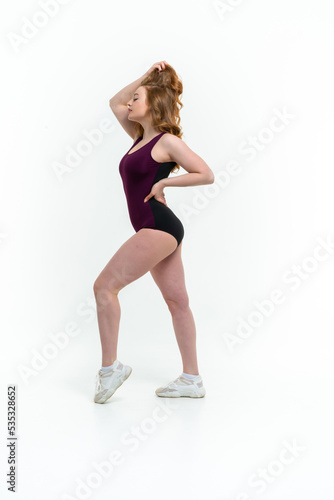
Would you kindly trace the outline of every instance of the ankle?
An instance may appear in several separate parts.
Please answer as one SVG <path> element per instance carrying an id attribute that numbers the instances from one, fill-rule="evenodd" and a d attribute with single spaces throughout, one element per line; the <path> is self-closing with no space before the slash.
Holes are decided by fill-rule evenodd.
<path id="1" fill-rule="evenodd" d="M 199 375 L 199 372 L 198 367 L 195 369 L 191 369 L 189 368 L 188 370 L 183 367 L 183 373 L 184 373 L 197 376 Z"/>
<path id="2" fill-rule="evenodd" d="M 109 365 L 103 365 L 103 362 L 100 370 L 104 372 L 112 368 L 115 368 L 116 360 L 115 360 Z"/>
<path id="3" fill-rule="evenodd" d="M 117 357 L 113 357 L 113 358 L 106 360 L 102 359 L 101 367 L 102 365 L 102 367 L 106 367 L 111 365 L 116 361 Z"/>
<path id="4" fill-rule="evenodd" d="M 199 374 L 200 373 L 194 374 L 192 373 L 182 372 L 182 376 L 185 378 L 190 380 L 191 379 L 192 379 L 196 378 Z"/>

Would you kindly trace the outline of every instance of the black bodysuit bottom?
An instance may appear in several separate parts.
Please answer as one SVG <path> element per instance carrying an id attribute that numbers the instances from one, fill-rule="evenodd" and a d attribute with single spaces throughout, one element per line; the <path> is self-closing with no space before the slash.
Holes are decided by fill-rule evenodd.
<path id="1" fill-rule="evenodd" d="M 174 236 L 177 241 L 177 247 L 180 244 L 184 236 L 184 229 L 183 225 L 180 220 L 169 207 L 160 202 L 153 197 L 151 197 L 148 201 L 152 210 L 155 222 L 155 229 L 161 230 L 169 233 Z"/>

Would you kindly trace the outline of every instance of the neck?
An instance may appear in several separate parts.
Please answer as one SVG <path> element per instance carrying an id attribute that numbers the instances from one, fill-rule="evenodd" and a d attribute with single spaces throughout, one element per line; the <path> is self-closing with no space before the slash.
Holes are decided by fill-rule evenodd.
<path id="1" fill-rule="evenodd" d="M 139 122 L 142 126 L 144 130 L 142 134 L 143 139 L 141 139 L 145 142 L 146 141 L 148 142 L 160 133 L 156 128 L 152 127 L 150 123 L 146 122 L 142 121 L 144 122 Z"/>

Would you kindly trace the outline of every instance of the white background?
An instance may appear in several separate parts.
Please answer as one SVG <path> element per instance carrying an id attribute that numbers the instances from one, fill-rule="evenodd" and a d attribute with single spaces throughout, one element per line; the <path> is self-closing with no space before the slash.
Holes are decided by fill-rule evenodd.
<path id="1" fill-rule="evenodd" d="M 125 2 L 74 0 L 59 5 L 59 10 L 27 38 L 27 22 L 41 21 L 42 1 L 21 1 L 1 3 L 1 180 L 0 184 L 1 330 L 1 423 L 0 497 L 13 498 L 7 490 L 7 385 L 17 384 L 16 499 L 25 500 L 83 498 L 129 500 L 135 498 L 151 499 L 274 500 L 333 498 L 333 282 L 334 273 L 333 182 L 334 81 L 333 76 L 333 3 L 329 0 L 227 0 L 218 4 L 211 1 Z M 217 177 L 214 185 L 165 189 L 166 200 L 186 228 L 182 253 L 190 304 L 196 321 L 199 368 L 208 394 L 200 400 L 182 398 L 171 402 L 155 396 L 155 389 L 179 375 L 182 367 L 169 312 L 149 272 L 120 292 L 122 313 L 117 358 L 134 368 L 131 377 L 105 405 L 93 404 L 95 376 L 102 362 L 93 290 L 94 280 L 121 244 L 133 234 L 118 168 L 120 160 L 133 142 L 117 122 L 108 105 L 109 98 L 142 75 L 159 60 L 167 60 L 183 80 L 181 123 L 184 141 L 206 161 Z M 80 162 L 59 178 L 54 168 L 57 163 L 65 164 L 69 148 L 78 148 L 86 133 L 99 127 L 103 119 L 114 125 Z M 114 449 L 124 458 L 101 482 L 79 495 L 79 480 L 86 484 L 96 470 L 92 464 L 106 461 Z M 53 343 L 49 335 L 67 331 L 71 325 L 77 330 L 66 345 L 29 374 L 35 356 Z M 274 290 L 280 290 L 283 303 L 273 305 L 269 315 L 261 315 L 253 301 L 269 301 Z M 290 117 L 279 132 L 269 130 L 276 112 L 285 110 Z M 135 449 L 121 440 L 139 426 L 142 438 L 134 438 Z M 243 148 L 255 136 L 259 142 L 251 161 Z M 243 339 L 238 328 L 241 318 L 254 324 Z M 231 161 L 239 165 L 238 173 L 222 184 Z M 268 472 L 261 491 L 254 483 L 263 469 Z M 318 240 L 329 241 L 328 250 L 317 253 Z M 297 445 L 295 456 L 283 449 Z M 293 273 L 302 272 L 293 289 Z"/>

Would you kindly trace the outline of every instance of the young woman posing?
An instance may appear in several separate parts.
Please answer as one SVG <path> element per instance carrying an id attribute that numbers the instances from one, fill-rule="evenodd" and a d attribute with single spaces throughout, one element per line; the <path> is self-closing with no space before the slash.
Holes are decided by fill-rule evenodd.
<path id="1" fill-rule="evenodd" d="M 120 161 L 119 171 L 123 184 L 131 222 L 136 232 L 117 251 L 98 276 L 94 284 L 94 292 L 97 305 L 98 322 L 102 349 L 102 366 L 97 375 L 94 402 L 102 403 L 106 402 L 129 376 L 132 370 L 130 366 L 122 364 L 117 358 L 117 346 L 120 318 L 120 306 L 117 294 L 127 285 L 150 271 L 166 302 L 172 317 L 172 321 L 183 364 L 183 373 L 167 385 L 156 390 L 156 395 L 164 397 L 203 397 L 206 393 L 198 367 L 196 349 L 196 330 L 187 292 L 181 254 L 184 231 L 183 225 L 166 203 L 164 188 L 170 186 L 184 187 L 214 183 L 214 174 L 205 161 L 188 147 L 182 139 L 179 112 L 183 105 L 179 98 L 183 90 L 182 83 L 175 71 L 165 60 L 155 64 L 140 78 L 119 91 L 109 102 L 112 111 L 123 128 L 134 141 L 132 146 Z M 177 172 L 180 165 L 189 173 L 168 179 L 170 172 Z"/>

